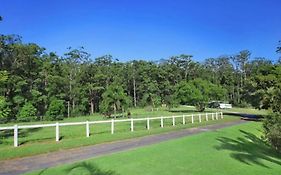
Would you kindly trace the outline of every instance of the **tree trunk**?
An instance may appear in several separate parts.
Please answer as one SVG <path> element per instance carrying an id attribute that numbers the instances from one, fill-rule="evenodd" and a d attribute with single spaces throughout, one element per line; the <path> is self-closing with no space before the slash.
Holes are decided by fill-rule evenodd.
<path id="1" fill-rule="evenodd" d="M 116 105 L 115 102 L 113 108 L 114 106 L 114 117 L 116 120 Z"/>
<path id="2" fill-rule="evenodd" d="M 92 99 L 90 104 L 91 106 L 91 114 L 95 113 L 94 112 L 94 103 Z"/>
<path id="3" fill-rule="evenodd" d="M 70 101 L 67 101 L 68 107 L 68 119 L 70 116 Z"/>
<path id="4" fill-rule="evenodd" d="M 133 84 L 134 98 L 134 106 L 135 108 L 137 104 L 136 97 L 136 84 L 135 79 L 134 77 Z"/>
<path id="5" fill-rule="evenodd" d="M 72 107 L 73 111 L 75 107 L 75 102 L 76 101 L 72 100 Z"/>

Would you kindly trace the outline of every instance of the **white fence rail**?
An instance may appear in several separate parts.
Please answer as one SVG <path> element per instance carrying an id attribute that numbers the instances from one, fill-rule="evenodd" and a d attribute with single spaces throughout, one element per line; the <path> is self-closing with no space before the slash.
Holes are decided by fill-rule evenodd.
<path id="1" fill-rule="evenodd" d="M 65 123 L 60 123 L 58 122 L 51 124 L 27 125 L 20 125 L 22 126 L 17 125 L 5 127 L 0 127 L 0 131 L 3 130 L 14 130 L 14 147 L 18 147 L 18 130 L 21 129 L 38 128 L 51 127 L 55 127 L 55 135 L 56 141 L 60 141 L 60 126 L 70 126 L 81 125 L 85 125 L 86 129 L 86 137 L 90 137 L 90 125 L 92 124 L 111 123 L 111 134 L 114 134 L 114 127 L 115 123 L 120 122 L 130 122 L 130 129 L 133 133 L 134 129 L 134 121 L 146 121 L 146 127 L 148 131 L 150 128 L 150 121 L 153 120 L 160 120 L 160 127 L 163 128 L 164 126 L 164 119 L 172 119 L 172 125 L 175 126 L 176 124 L 176 118 L 182 118 L 182 124 L 186 124 L 186 117 L 191 117 L 191 123 L 194 123 L 195 117 L 198 117 L 198 121 L 201 122 L 204 115 L 205 117 L 205 121 L 209 121 L 209 117 L 211 117 L 210 121 L 211 120 L 218 120 L 219 118 L 223 119 L 223 113 L 221 112 L 216 112 L 216 113 L 194 114 L 185 115 L 169 116 L 161 117 L 141 118 L 121 119 L 117 119 L 98 121 L 73 122 Z"/>

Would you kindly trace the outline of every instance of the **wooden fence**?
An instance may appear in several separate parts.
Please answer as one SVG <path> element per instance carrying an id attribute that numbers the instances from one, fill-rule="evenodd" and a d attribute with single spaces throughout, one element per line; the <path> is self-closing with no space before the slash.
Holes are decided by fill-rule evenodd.
<path id="1" fill-rule="evenodd" d="M 114 124 L 120 122 L 130 122 L 130 129 L 133 133 L 134 129 L 134 121 L 146 121 L 146 127 L 148 131 L 150 128 L 150 121 L 153 120 L 160 120 L 160 127 L 164 128 L 164 119 L 172 119 L 172 125 L 175 126 L 176 124 L 175 118 L 182 118 L 182 124 L 186 124 L 186 117 L 191 117 L 191 123 L 194 123 L 195 117 L 198 117 L 198 121 L 202 123 L 202 120 L 208 121 L 209 120 L 218 120 L 219 118 L 223 119 L 223 113 L 221 112 L 217 112 L 215 113 L 193 114 L 185 115 L 169 116 L 161 117 L 141 118 L 121 119 L 117 119 L 98 121 L 73 122 L 65 123 L 61 123 L 57 122 L 52 124 L 28 125 L 23 125 L 21 126 L 17 125 L 5 127 L 0 127 L 0 131 L 3 130 L 14 130 L 14 147 L 18 147 L 18 130 L 21 129 L 38 128 L 51 127 L 55 127 L 55 136 L 57 143 L 60 139 L 60 126 L 70 126 L 81 125 L 85 125 L 86 129 L 86 137 L 90 137 L 90 124 L 111 123 L 111 134 L 114 134 Z"/>

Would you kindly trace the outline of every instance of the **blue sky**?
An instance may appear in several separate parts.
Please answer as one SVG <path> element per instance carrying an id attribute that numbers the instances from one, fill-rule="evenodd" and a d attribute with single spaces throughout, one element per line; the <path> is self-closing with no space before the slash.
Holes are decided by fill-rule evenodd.
<path id="1" fill-rule="evenodd" d="M 0 4 L 0 14 L 4 19 L 0 24 L 0 34 L 20 34 L 25 42 L 34 42 L 44 47 L 49 51 L 54 51 L 61 55 L 65 52 L 68 46 L 76 47 L 83 46 L 94 57 L 110 54 L 122 61 L 136 59 L 157 60 L 180 54 L 191 54 L 197 60 L 228 54 L 234 54 L 245 49 L 252 51 L 252 57 L 260 56 L 275 60 L 279 57 L 275 52 L 278 42 L 281 38 L 281 0 L 138 0 L 69 0 L 65 1 L 61 0 L 3 0 Z"/>

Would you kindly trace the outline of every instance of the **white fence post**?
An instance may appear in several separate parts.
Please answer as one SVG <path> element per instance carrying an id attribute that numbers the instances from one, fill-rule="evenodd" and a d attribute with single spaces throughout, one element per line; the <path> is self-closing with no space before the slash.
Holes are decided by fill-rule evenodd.
<path id="1" fill-rule="evenodd" d="M 161 118 L 161 128 L 163 128 L 164 127 L 163 118 L 162 116 Z"/>
<path id="2" fill-rule="evenodd" d="M 218 120 L 218 113 L 216 111 L 215 115 L 216 113 L 216 120 Z"/>
<path id="3" fill-rule="evenodd" d="M 201 114 L 199 114 L 199 121 L 201 124 Z"/>
<path id="4" fill-rule="evenodd" d="M 185 115 L 183 115 L 183 124 L 185 124 Z"/>
<path id="5" fill-rule="evenodd" d="M 221 119 L 223 119 L 223 112 L 221 112 Z"/>
<path id="6" fill-rule="evenodd" d="M 147 119 L 147 130 L 151 129 L 150 128 L 150 122 L 148 117 Z"/>
<path id="7" fill-rule="evenodd" d="M 208 113 L 206 113 L 206 121 L 208 121 Z"/>
<path id="8" fill-rule="evenodd" d="M 192 123 L 194 123 L 194 115 L 192 113 L 192 117 L 191 120 L 192 118 Z"/>
<path id="9" fill-rule="evenodd" d="M 86 137 L 89 137 L 90 135 L 89 121 L 86 121 Z"/>
<path id="10" fill-rule="evenodd" d="M 175 126 L 175 117 L 174 116 L 172 117 L 173 121 L 173 126 Z"/>
<path id="11" fill-rule="evenodd" d="M 214 113 L 212 113 L 211 116 L 212 116 L 212 120 L 214 120 Z"/>
<path id="12" fill-rule="evenodd" d="M 18 147 L 18 125 L 14 125 L 14 147 Z"/>
<path id="13" fill-rule="evenodd" d="M 134 131 L 134 127 L 133 118 L 131 118 L 131 131 Z"/>
<path id="14" fill-rule="evenodd" d="M 56 122 L 56 140 L 58 143 L 59 139 L 59 124 L 60 123 Z"/>
<path id="15" fill-rule="evenodd" d="M 114 134 L 114 119 L 112 119 L 111 122 L 111 134 Z"/>

